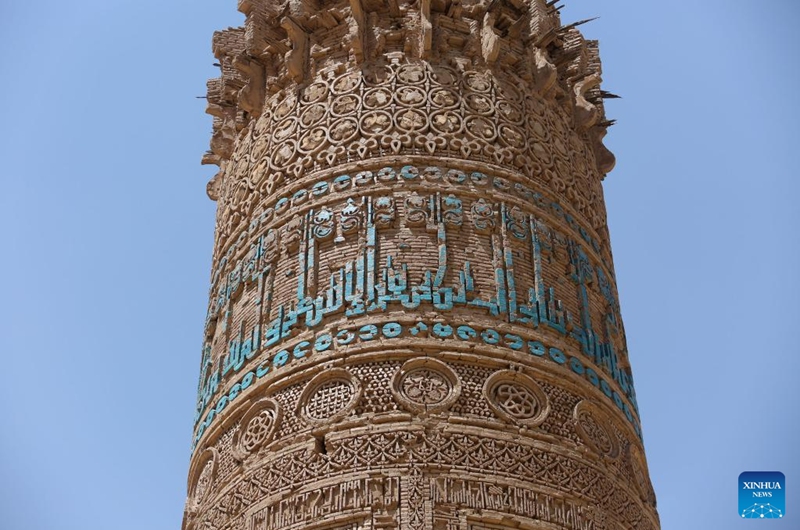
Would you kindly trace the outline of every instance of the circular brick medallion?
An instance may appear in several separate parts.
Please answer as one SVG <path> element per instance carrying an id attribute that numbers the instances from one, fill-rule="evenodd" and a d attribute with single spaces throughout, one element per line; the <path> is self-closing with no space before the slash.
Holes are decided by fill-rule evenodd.
<path id="1" fill-rule="evenodd" d="M 484 385 L 484 394 L 490 407 L 500 417 L 511 422 L 531 426 L 537 426 L 543 422 L 549 412 L 549 402 L 545 393 L 535 381 L 526 375 L 510 370 L 502 370 L 495 373 L 487 379 Z"/>
<path id="2" fill-rule="evenodd" d="M 619 453 L 619 446 L 609 419 L 599 408 L 589 402 L 584 400 L 577 404 L 574 410 L 573 415 L 577 432 L 583 441 L 598 454 L 611 458 L 616 458 Z"/>
<path id="3" fill-rule="evenodd" d="M 251 453 L 257 452 L 259 448 L 270 443 L 274 438 L 282 416 L 280 405 L 274 400 L 270 398 L 264 398 L 254 403 L 245 413 L 240 422 L 240 427 L 234 436 L 233 445 L 237 457 L 242 459 Z"/>
<path id="4" fill-rule="evenodd" d="M 218 459 L 218 454 L 216 449 L 212 448 L 207 448 L 193 464 L 190 470 L 189 476 L 190 478 L 188 491 L 189 491 L 187 506 L 187 510 L 191 512 L 196 511 L 208 495 L 216 478 L 218 467 L 217 463 Z"/>
<path id="5" fill-rule="evenodd" d="M 306 422 L 313 424 L 321 424 L 333 422 L 343 418 L 349 414 L 359 400 L 362 390 L 360 382 L 348 371 L 340 368 L 327 370 L 317 375 L 308 383 L 299 400 L 298 413 Z"/>
<path id="6" fill-rule="evenodd" d="M 396 400 L 405 408 L 414 412 L 437 412 L 447 409 L 457 400 L 461 390 L 461 384 L 455 372 L 443 362 L 430 358 L 416 358 L 408 361 L 396 372 L 393 378 L 391 389 Z"/>

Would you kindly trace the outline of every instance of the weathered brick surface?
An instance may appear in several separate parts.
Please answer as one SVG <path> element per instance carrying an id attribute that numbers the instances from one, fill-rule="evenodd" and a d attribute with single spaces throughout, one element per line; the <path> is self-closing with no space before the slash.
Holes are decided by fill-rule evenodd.
<path id="1" fill-rule="evenodd" d="M 348 529 L 659 528 L 654 494 L 648 478 L 609 245 L 601 181 L 615 161 L 601 143 L 609 122 L 604 118 L 597 42 L 585 40 L 573 26 L 562 26 L 556 10 L 541 0 L 492 2 L 351 0 L 347 2 L 240 0 L 246 26 L 215 33 L 212 45 L 223 75 L 208 83 L 208 112 L 215 117 L 211 148 L 202 161 L 220 166 L 207 191 L 219 206 L 184 529 Z"/>

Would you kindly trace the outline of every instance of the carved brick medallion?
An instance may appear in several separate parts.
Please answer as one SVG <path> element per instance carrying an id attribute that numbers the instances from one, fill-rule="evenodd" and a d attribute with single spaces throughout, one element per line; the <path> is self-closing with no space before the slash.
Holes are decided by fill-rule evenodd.
<path id="1" fill-rule="evenodd" d="M 549 412 L 549 402 L 546 395 L 538 384 L 531 378 L 521 373 L 509 370 L 504 370 L 495 373 L 487 379 L 484 385 L 484 395 L 493 411 L 500 417 L 509 421 L 533 427 L 543 423 Z"/>
<path id="2" fill-rule="evenodd" d="M 322 424 L 334 422 L 348 415 L 360 398 L 362 390 L 361 383 L 346 370 L 337 368 L 328 370 L 315 376 L 307 385 L 300 398 L 298 408 L 299 413 L 309 424 Z"/>
<path id="3" fill-rule="evenodd" d="M 280 406 L 276 401 L 270 398 L 263 398 L 250 406 L 241 419 L 239 428 L 234 436 L 232 444 L 236 455 L 240 460 L 252 453 L 257 452 L 260 447 L 268 444 L 272 440 L 281 420 L 282 415 Z"/>
<path id="4" fill-rule="evenodd" d="M 196 505 L 200 504 L 208 492 L 213 481 L 214 475 L 215 462 L 213 460 L 209 459 L 203 467 L 197 481 L 194 492 L 193 501 Z"/>
<path id="5" fill-rule="evenodd" d="M 211 490 L 216 477 L 218 468 L 217 464 L 218 456 L 216 449 L 210 448 L 201 454 L 199 458 L 194 462 L 189 475 L 189 493 L 187 501 L 187 509 L 191 512 L 196 511 L 206 498 Z"/>
<path id="6" fill-rule="evenodd" d="M 582 401 L 576 405 L 573 413 L 576 429 L 582 440 L 600 455 L 612 458 L 616 458 L 619 453 L 619 446 L 612 428 L 606 415 L 595 406 L 586 401 Z"/>
<path id="7" fill-rule="evenodd" d="M 399 403 L 408 410 L 416 412 L 437 412 L 448 409 L 458 398 L 461 392 L 461 383 L 454 371 L 443 362 L 430 358 L 415 358 L 404 363 L 394 376 L 392 383 L 392 393 Z"/>

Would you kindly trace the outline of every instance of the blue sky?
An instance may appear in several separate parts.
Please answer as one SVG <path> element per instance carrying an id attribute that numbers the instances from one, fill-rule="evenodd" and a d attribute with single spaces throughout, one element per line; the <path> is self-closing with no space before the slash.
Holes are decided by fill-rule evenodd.
<path id="1" fill-rule="evenodd" d="M 205 79 L 216 75 L 210 45 L 212 31 L 241 23 L 235 1 L 82 1 L 76 5 L 46 1 L 0 3 L 0 100 L 4 103 L 0 148 L 3 163 L 0 202 L 1 277 L 4 303 L 0 309 L 0 526 L 4 530 L 177 529 L 181 522 L 213 236 L 214 204 L 205 197 L 205 184 L 215 171 L 198 163 L 209 141 L 211 118 L 204 114 Z M 800 527 L 800 478 L 798 304 L 800 292 L 798 142 L 800 138 L 798 5 L 792 1 L 711 0 L 689 3 L 572 0 L 564 10 L 563 23 L 598 15 L 602 18 L 583 27 L 585 36 L 601 40 L 605 89 L 624 97 L 607 103 L 608 116 L 618 120 L 606 140 L 619 162 L 606 181 L 606 197 L 621 301 L 643 423 L 647 455 L 664 529 L 742 528 L 762 524 L 785 529 Z M 783 471 L 787 484 L 787 517 L 779 522 L 754 523 L 737 519 L 737 477 L 741 471 Z"/>

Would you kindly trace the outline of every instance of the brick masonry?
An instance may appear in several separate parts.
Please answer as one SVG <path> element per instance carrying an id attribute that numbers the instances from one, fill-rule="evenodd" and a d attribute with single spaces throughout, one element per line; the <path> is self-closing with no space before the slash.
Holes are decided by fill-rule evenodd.
<path id="1" fill-rule="evenodd" d="M 357 0 L 342 2 L 239 0 L 246 26 L 215 33 L 212 45 L 223 75 L 208 82 L 208 112 L 215 117 L 210 150 L 203 161 L 221 168 L 208 185 L 208 194 L 218 205 L 210 299 L 205 330 L 184 524 L 184 530 L 387 529 L 459 530 L 520 528 L 659 529 L 617 295 L 601 182 L 615 160 L 601 142 L 610 123 L 604 116 L 597 42 L 585 40 L 574 25 L 561 25 L 556 7 L 539 0 L 503 0 L 496 2 Z"/>

